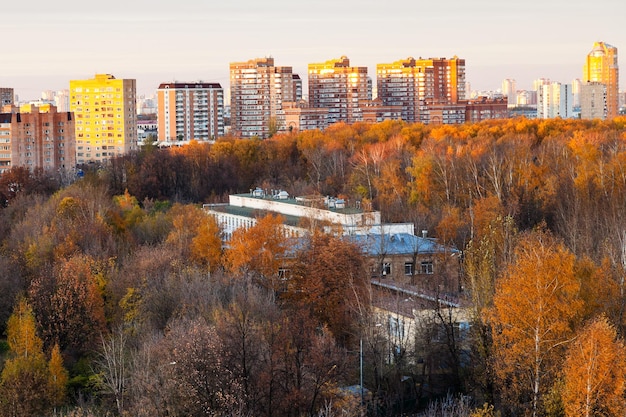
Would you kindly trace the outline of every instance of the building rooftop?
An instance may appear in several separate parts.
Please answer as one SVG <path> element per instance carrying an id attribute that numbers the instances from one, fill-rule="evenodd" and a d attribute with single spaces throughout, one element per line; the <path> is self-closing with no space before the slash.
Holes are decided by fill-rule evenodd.
<path id="1" fill-rule="evenodd" d="M 386 234 L 375 234 L 355 235 L 351 237 L 352 241 L 359 245 L 364 252 L 372 256 L 390 255 L 419 254 L 440 254 L 445 253 L 456 254 L 460 253 L 458 249 L 442 245 L 434 239 L 430 238 L 417 236 L 407 233 L 398 233 Z"/>
<path id="2" fill-rule="evenodd" d="M 236 197 L 245 198 L 253 197 L 255 199 L 268 201 L 304 207 L 308 207 L 340 213 L 347 214 L 359 214 L 366 212 L 357 201 L 353 206 L 348 205 L 344 199 L 331 197 L 325 197 L 320 195 L 291 197 L 286 191 L 280 190 L 270 190 L 270 193 L 257 187 L 249 193 L 239 194 L 235 194 Z"/>
<path id="3" fill-rule="evenodd" d="M 281 215 L 285 219 L 284 223 L 290 226 L 299 226 L 301 217 L 288 215 L 283 214 L 275 211 L 263 210 L 255 208 L 235 206 L 226 204 L 205 204 L 203 208 L 210 210 L 231 215 L 253 218 L 262 217 L 267 214 Z"/>

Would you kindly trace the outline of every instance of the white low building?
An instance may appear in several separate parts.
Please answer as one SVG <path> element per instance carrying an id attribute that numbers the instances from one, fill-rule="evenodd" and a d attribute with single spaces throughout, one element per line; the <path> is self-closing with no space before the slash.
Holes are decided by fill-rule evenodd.
<path id="1" fill-rule="evenodd" d="M 242 227 L 250 227 L 256 223 L 256 217 L 265 214 L 277 214 L 285 217 L 285 228 L 288 235 L 295 236 L 305 235 L 311 227 L 320 226 L 326 231 L 344 235 L 351 235 L 377 233 L 405 233 L 414 234 L 414 227 L 412 223 L 381 224 L 381 212 L 363 209 L 358 201 L 350 204 L 342 199 L 317 196 L 290 197 L 286 191 L 278 190 L 265 190 L 257 188 L 245 194 L 229 195 L 229 204 L 206 204 L 203 208 L 216 218 L 224 233 L 227 241 L 235 230 Z"/>

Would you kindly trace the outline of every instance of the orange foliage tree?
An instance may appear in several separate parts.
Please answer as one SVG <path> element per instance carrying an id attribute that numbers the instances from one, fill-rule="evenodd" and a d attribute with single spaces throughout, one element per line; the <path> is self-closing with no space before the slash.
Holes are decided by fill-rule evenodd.
<path id="1" fill-rule="evenodd" d="M 213 217 L 208 215 L 196 206 L 176 204 L 172 208 L 169 213 L 172 219 L 172 228 L 165 242 L 175 248 L 180 255 L 182 259 L 190 259 L 200 265 L 205 267 L 212 272 L 221 266 L 221 250 L 222 246 L 221 233 L 220 229 L 216 221 Z"/>
<path id="2" fill-rule="evenodd" d="M 543 231 L 536 231 L 523 235 L 518 242 L 513 263 L 509 265 L 497 284 L 490 316 L 492 326 L 495 375 L 503 389 L 503 395 L 510 408 L 525 410 L 534 416 L 541 415 L 542 397 L 549 388 L 560 366 L 562 355 L 567 344 L 574 336 L 572 325 L 581 312 L 582 304 L 578 297 L 580 286 L 574 272 L 574 256 L 564 246 L 548 233 Z"/>
<path id="3" fill-rule="evenodd" d="M 283 227 L 283 216 L 268 215 L 258 219 L 256 224 L 249 228 L 241 228 L 234 231 L 225 254 L 225 260 L 226 268 L 233 274 L 252 273 L 258 277 L 263 285 L 272 289 L 277 289 L 278 283 L 278 273 L 287 249 L 287 243 Z"/>
<path id="4" fill-rule="evenodd" d="M 621 340 L 617 340 L 617 333 L 614 327 L 610 324 L 605 316 L 600 316 L 591 322 L 581 333 L 569 349 L 563 370 L 565 383 L 562 397 L 567 417 L 623 416 L 626 409 L 624 394 L 626 390 L 626 348 Z"/>

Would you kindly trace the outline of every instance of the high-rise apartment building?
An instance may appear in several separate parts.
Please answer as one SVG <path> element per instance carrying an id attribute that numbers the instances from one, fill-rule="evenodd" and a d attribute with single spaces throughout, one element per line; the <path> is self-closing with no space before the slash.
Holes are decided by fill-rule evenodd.
<path id="1" fill-rule="evenodd" d="M 230 63 L 231 115 L 231 132 L 235 135 L 241 137 L 255 137 L 266 138 L 277 131 L 285 128 L 284 114 L 282 108 L 282 102 L 294 102 L 302 99 L 296 95 L 303 89 L 300 78 L 294 75 L 291 67 L 275 67 L 273 58 L 260 58 L 242 62 Z"/>
<path id="2" fill-rule="evenodd" d="M 572 118 L 573 103 L 572 86 L 569 84 L 562 84 L 557 82 L 553 82 L 548 84 L 543 84 L 538 87 L 537 94 L 537 118 L 541 119 L 558 118 Z"/>
<path id="3" fill-rule="evenodd" d="M 582 84 L 582 81 L 579 79 L 574 79 L 572 82 L 572 97 L 573 107 L 575 108 L 579 108 L 580 106 L 580 92 Z"/>
<path id="4" fill-rule="evenodd" d="M 10 105 L 14 104 L 14 89 L 12 88 L 0 87 L 0 108 L 4 107 L 2 106 Z"/>
<path id="5" fill-rule="evenodd" d="M 177 83 L 164 83 L 160 84 L 157 91 L 158 111 L 158 141 L 163 142 L 188 141 L 192 140 L 201 141 L 211 141 L 224 135 L 224 91 L 219 83 Z"/>
<path id="6" fill-rule="evenodd" d="M 23 166 L 30 169 L 41 168 L 48 171 L 70 171 L 75 167 L 76 161 L 74 123 L 72 112 L 57 112 L 56 106 L 45 104 L 39 107 L 32 105 L 25 105 L 19 108 L 9 105 L 2 108 L 0 114 L 0 173 L 17 166 Z"/>
<path id="7" fill-rule="evenodd" d="M 101 163 L 113 157 L 125 154 L 137 148 L 136 79 L 117 79 L 111 74 L 96 74 L 94 79 L 70 80 L 70 109 L 75 115 L 75 123 L 77 163 Z"/>
<path id="8" fill-rule="evenodd" d="M 464 112 L 460 113 L 457 105 L 466 98 L 465 89 L 465 60 L 454 57 L 450 59 L 442 58 L 417 59 L 409 58 L 391 63 L 377 65 L 377 85 L 378 97 L 382 100 L 384 105 L 395 106 L 402 106 L 402 118 L 409 122 L 432 123 L 431 114 L 437 114 L 436 118 L 442 122 L 461 123 L 465 120 Z"/>
<path id="9" fill-rule="evenodd" d="M 502 83 L 502 92 L 503 96 L 507 98 L 507 102 L 511 105 L 515 105 L 517 101 L 517 94 L 516 79 L 504 79 Z"/>
<path id="10" fill-rule="evenodd" d="M 310 108 L 328 108 L 328 123 L 344 122 L 351 124 L 362 120 L 362 115 L 359 103 L 365 100 L 371 99 L 371 82 L 368 77 L 367 67 L 352 67 L 348 58 L 343 56 L 338 59 L 334 59 L 321 63 L 312 63 L 308 65 L 309 103 Z"/>
<path id="11" fill-rule="evenodd" d="M 605 120 L 607 117 L 608 108 L 607 107 L 607 85 L 599 82 L 588 82 L 581 85 L 580 94 L 580 117 L 587 120 L 598 119 Z"/>
<path id="12" fill-rule="evenodd" d="M 587 56 L 583 69 L 582 83 L 594 82 L 601 83 L 606 86 L 606 117 L 611 118 L 616 117 L 619 113 L 619 97 L 618 99 L 619 85 L 618 52 L 616 47 L 610 45 L 603 42 L 595 42 L 591 51 Z"/>

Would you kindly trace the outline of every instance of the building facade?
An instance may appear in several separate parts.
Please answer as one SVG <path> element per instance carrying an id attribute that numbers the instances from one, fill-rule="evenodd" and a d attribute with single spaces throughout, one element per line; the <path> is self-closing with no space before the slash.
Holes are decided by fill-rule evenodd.
<path id="1" fill-rule="evenodd" d="M 502 83 L 502 95 L 507 98 L 507 103 L 514 105 L 517 100 L 517 88 L 515 79 L 504 79 Z"/>
<path id="2" fill-rule="evenodd" d="M 294 75 L 291 67 L 284 66 L 276 67 L 273 58 L 258 58 L 244 62 L 238 62 L 230 63 L 231 115 L 231 133 L 239 137 L 253 137 L 266 138 L 278 131 L 285 129 L 284 113 L 282 107 L 282 102 L 294 102 L 301 99 L 302 84 L 300 78 Z"/>
<path id="3" fill-rule="evenodd" d="M 14 88 L 0 87 L 0 108 L 1 108 L 8 105 L 13 105 L 14 103 Z"/>
<path id="4" fill-rule="evenodd" d="M 307 101 L 301 100 L 297 102 L 283 102 L 283 109 L 285 121 L 285 127 L 286 131 L 323 130 L 327 128 L 329 123 L 328 118 L 328 109 L 322 108 L 310 108 Z"/>
<path id="5" fill-rule="evenodd" d="M 557 82 L 553 82 L 548 84 L 543 84 L 538 87 L 537 94 L 537 118 L 541 119 L 560 118 L 571 118 L 573 113 L 573 101 L 572 86 L 569 84 L 562 84 Z"/>
<path id="6" fill-rule="evenodd" d="M 450 59 L 443 58 L 415 59 L 411 57 L 388 64 L 377 64 L 377 92 L 384 105 L 397 106 L 402 106 L 402 119 L 408 122 L 435 123 L 463 123 L 465 119 L 465 111 L 460 111 L 456 106 L 466 98 L 465 60 L 454 57 Z"/>
<path id="7" fill-rule="evenodd" d="M 349 60 L 345 55 L 338 59 L 334 59 L 321 63 L 312 63 L 308 65 L 309 99 L 309 107 L 317 109 L 321 108 L 328 109 L 328 120 L 329 124 L 340 122 L 351 124 L 362 120 L 360 102 L 371 99 L 371 83 L 368 77 L 367 67 L 352 67 Z"/>
<path id="8" fill-rule="evenodd" d="M 70 80 L 70 110 L 75 114 L 76 158 L 78 164 L 91 163 L 102 163 L 113 157 L 137 150 L 136 79 L 117 79 L 111 74 L 96 74 L 95 78 L 84 80 Z"/>
<path id="9" fill-rule="evenodd" d="M 615 118 L 619 113 L 619 79 L 618 56 L 617 48 L 603 42 L 595 42 L 591 51 L 587 56 L 583 69 L 583 74 L 582 83 L 601 83 L 605 85 L 606 89 L 606 118 Z"/>
<path id="10" fill-rule="evenodd" d="M 484 120 L 505 119 L 509 117 L 508 101 L 505 97 L 499 98 L 490 98 L 482 96 L 484 97 L 478 97 L 467 101 L 465 115 L 465 121 L 472 123 L 480 122 Z"/>
<path id="11" fill-rule="evenodd" d="M 588 82 L 581 85 L 580 92 L 580 117 L 587 120 L 598 119 L 604 120 L 608 117 L 607 95 L 608 97 L 606 84 L 598 82 Z"/>
<path id="12" fill-rule="evenodd" d="M 189 141 L 193 140 L 200 141 L 213 141 L 219 137 L 224 136 L 224 91 L 219 83 L 176 83 L 164 83 L 160 84 L 157 91 L 158 111 L 158 142 Z"/>
<path id="13" fill-rule="evenodd" d="M 47 171 L 60 171 L 69 172 L 75 168 L 76 160 L 74 121 L 72 112 L 58 112 L 55 106 L 47 104 L 39 107 L 32 105 L 26 105 L 19 108 L 12 106 L 4 106 L 0 115 L 0 173 L 18 166 L 22 166 L 31 169 L 41 168 Z"/>
<path id="14" fill-rule="evenodd" d="M 362 117 L 362 121 L 368 123 L 378 123 L 387 120 L 398 120 L 402 119 L 402 106 L 384 105 L 381 99 L 378 98 L 373 100 L 368 100 L 360 103 Z"/>

